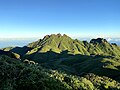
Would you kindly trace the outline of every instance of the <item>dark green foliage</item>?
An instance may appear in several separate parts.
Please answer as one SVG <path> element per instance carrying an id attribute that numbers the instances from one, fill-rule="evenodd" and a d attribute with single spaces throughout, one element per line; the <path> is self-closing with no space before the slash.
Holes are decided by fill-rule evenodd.
<path id="1" fill-rule="evenodd" d="M 43 69 L 40 65 L 36 64 L 33 64 L 23 63 L 15 59 L 11 59 L 10 57 L 1 55 L 3 56 L 0 56 L 0 90 L 36 90 L 105 90 L 107 89 L 116 90 L 120 89 L 120 83 L 110 78 L 106 77 L 102 77 L 92 74 L 87 74 L 83 77 L 75 76 L 67 74 L 62 72 L 58 72 L 57 70 L 51 70 Z"/>
<path id="2" fill-rule="evenodd" d="M 21 63 L 21 62 L 14 59 L 12 59 L 6 56 L 1 56 L 0 59 L 0 90 L 28 90 L 26 89 L 31 90 L 65 90 L 64 86 L 60 81 L 55 79 L 51 77 L 50 76 L 47 70 L 42 69 L 42 67 L 38 65 L 32 65 Z"/>

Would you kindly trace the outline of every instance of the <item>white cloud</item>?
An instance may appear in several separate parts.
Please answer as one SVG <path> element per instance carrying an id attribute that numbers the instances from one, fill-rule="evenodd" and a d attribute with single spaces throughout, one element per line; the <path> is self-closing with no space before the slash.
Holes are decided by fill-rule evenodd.
<path id="1" fill-rule="evenodd" d="M 108 38 L 107 41 L 111 41 L 112 39 L 113 38 Z"/>

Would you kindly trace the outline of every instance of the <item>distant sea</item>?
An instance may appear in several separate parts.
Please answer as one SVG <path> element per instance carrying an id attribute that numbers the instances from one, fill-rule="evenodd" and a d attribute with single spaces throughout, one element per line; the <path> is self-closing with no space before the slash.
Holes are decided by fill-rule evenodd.
<path id="1" fill-rule="evenodd" d="M 9 39 L 11 40 L 6 39 L 8 40 L 0 39 L 0 48 L 9 47 L 13 47 L 17 46 L 22 47 L 27 45 L 32 42 L 39 40 L 37 39 Z M 116 40 L 113 39 L 111 40 L 107 40 L 111 43 L 115 43 L 120 46 L 120 40 L 116 39 L 118 40 L 114 39 Z M 81 40 L 83 39 L 78 39 L 82 41 L 85 39 Z M 90 41 L 88 40 L 87 38 L 88 42 Z"/>
<path id="2" fill-rule="evenodd" d="M 120 46 L 120 38 L 116 38 L 110 39 L 110 38 L 106 40 L 109 41 L 111 43 L 115 43 Z"/>
<path id="3" fill-rule="evenodd" d="M 120 41 L 110 41 L 110 43 L 116 43 L 119 47 L 120 45 Z"/>
<path id="4" fill-rule="evenodd" d="M 9 47 L 14 47 L 19 46 L 20 47 L 28 45 L 28 44 L 37 40 L 39 39 L 23 39 L 25 40 L 21 39 L 17 39 L 5 40 L 7 39 L 3 40 L 5 39 L 0 39 L 0 48 Z"/>

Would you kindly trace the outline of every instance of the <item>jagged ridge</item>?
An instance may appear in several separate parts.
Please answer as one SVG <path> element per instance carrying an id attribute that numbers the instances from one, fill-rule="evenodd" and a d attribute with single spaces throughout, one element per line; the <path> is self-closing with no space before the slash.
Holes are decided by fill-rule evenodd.
<path id="1" fill-rule="evenodd" d="M 31 54 L 37 52 L 43 52 L 52 51 L 58 53 L 59 53 L 66 50 L 71 54 L 76 54 L 89 55 L 93 54 L 92 55 L 94 54 L 95 55 L 107 55 L 116 56 L 120 56 L 119 50 L 120 52 L 120 47 L 116 45 L 108 43 L 106 39 L 101 38 L 93 39 L 89 42 L 91 43 L 89 43 L 86 41 L 80 41 L 76 39 L 75 40 L 64 34 L 65 35 L 57 34 L 58 35 L 53 34 L 51 35 L 46 35 L 44 38 L 37 41 L 29 44 L 28 47 L 33 48 L 32 50 L 27 53 L 27 54 Z"/>

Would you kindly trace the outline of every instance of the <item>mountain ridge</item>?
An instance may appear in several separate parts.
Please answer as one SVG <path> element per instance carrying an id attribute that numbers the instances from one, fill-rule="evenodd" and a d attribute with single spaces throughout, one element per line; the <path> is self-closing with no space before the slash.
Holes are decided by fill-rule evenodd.
<path id="1" fill-rule="evenodd" d="M 120 56 L 120 52 L 119 55 L 112 51 L 112 49 L 115 49 L 117 52 L 117 49 L 120 50 L 120 47 L 119 46 L 114 44 L 109 44 L 111 43 L 107 42 L 107 40 L 102 38 L 92 39 L 90 42 L 77 40 L 78 39 L 73 39 L 68 36 L 64 34 L 63 36 L 60 34 L 54 35 L 56 34 L 51 34 L 53 35 L 46 35 L 44 38 L 37 41 L 29 44 L 28 47 L 35 48 L 39 48 L 40 50 L 38 51 L 45 52 L 49 51 L 51 50 L 56 52 L 59 53 L 62 51 L 67 50 L 74 54 L 87 54 L 87 55 L 98 53 L 96 54 L 106 53 L 106 51 L 109 53 L 107 54 L 110 55 L 112 54 L 109 52 L 108 51 L 110 50 L 113 54 L 114 56 L 114 54 Z M 105 51 L 101 48 L 104 47 L 105 47 L 109 49 L 109 50 L 106 50 Z M 93 48 L 92 49 L 92 50 L 89 49 Z M 97 48 L 94 48 L 95 47 Z"/>
<path id="2" fill-rule="evenodd" d="M 10 47 L 1 49 L 5 51 L 9 51 L 19 54 L 21 57 L 26 58 L 28 57 L 26 56 L 33 57 L 33 55 L 38 57 L 38 58 L 40 57 L 39 53 L 45 53 L 51 51 L 57 53 L 61 53 L 65 51 L 67 51 L 68 54 L 72 54 L 74 55 L 78 54 L 83 55 L 99 55 L 112 56 L 116 56 L 120 57 L 120 46 L 116 45 L 118 44 L 112 43 L 112 44 L 107 41 L 106 39 L 100 38 L 95 39 L 91 39 L 90 42 L 85 41 L 81 41 L 77 39 L 73 39 L 65 34 L 61 35 L 60 33 L 56 34 L 53 34 L 44 36 L 44 38 L 34 42 L 30 43 L 26 46 L 22 47 L 13 47 L 15 48 Z"/>

